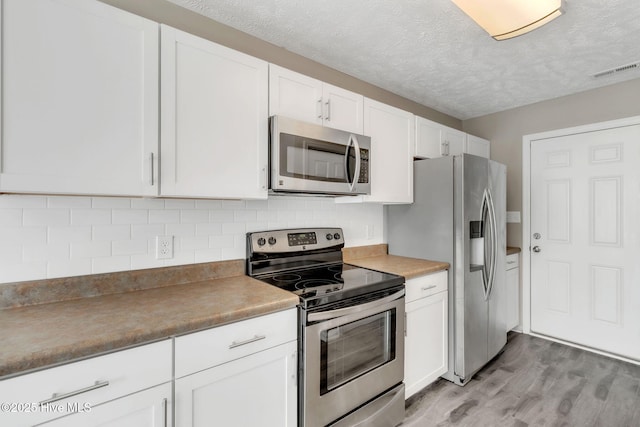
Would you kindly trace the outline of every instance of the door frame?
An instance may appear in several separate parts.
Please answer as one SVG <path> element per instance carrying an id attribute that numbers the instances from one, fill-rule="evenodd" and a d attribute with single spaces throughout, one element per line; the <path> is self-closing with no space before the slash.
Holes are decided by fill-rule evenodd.
<path id="1" fill-rule="evenodd" d="M 524 135 L 522 143 L 522 239 L 521 260 L 520 264 L 522 285 L 522 323 L 523 333 L 542 337 L 553 341 L 560 342 L 597 353 L 623 360 L 628 360 L 604 352 L 544 336 L 531 332 L 531 243 L 530 239 L 531 233 L 531 149 L 532 143 L 538 140 L 609 129 L 640 124 L 640 115 L 626 118 L 613 120 L 566 128 L 532 134 Z M 637 360 L 631 362 L 638 364 Z"/>

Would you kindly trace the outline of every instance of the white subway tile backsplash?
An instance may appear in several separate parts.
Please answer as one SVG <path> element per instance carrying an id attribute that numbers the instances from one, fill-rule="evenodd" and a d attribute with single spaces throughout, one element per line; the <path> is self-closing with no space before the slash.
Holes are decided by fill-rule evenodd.
<path id="1" fill-rule="evenodd" d="M 93 197 L 91 199 L 93 208 L 116 209 L 127 209 L 131 208 L 132 199 L 127 198 L 111 197 Z"/>
<path id="2" fill-rule="evenodd" d="M 95 274 L 111 272 L 124 271 L 130 270 L 131 263 L 131 259 L 129 256 L 122 255 L 118 256 L 104 257 L 93 258 L 91 261 L 91 273 Z"/>
<path id="3" fill-rule="evenodd" d="M 47 208 L 91 208 L 91 199 L 86 197 L 64 196 L 51 196 L 47 198 Z"/>
<path id="4" fill-rule="evenodd" d="M 180 210 L 180 223 L 204 223 L 208 222 L 209 218 L 209 210 L 202 210 L 191 209 L 187 210 Z"/>
<path id="5" fill-rule="evenodd" d="M 149 211 L 142 209 L 113 209 L 112 212 L 112 224 L 144 224 L 149 222 Z"/>
<path id="6" fill-rule="evenodd" d="M 78 258 L 60 262 L 51 262 L 47 263 L 47 267 L 46 274 L 47 278 L 85 275 L 94 273 L 91 267 L 92 259 L 88 258 L 82 259 Z"/>
<path id="7" fill-rule="evenodd" d="M 165 224 L 165 235 L 182 236 L 195 236 L 195 232 L 196 226 L 195 224 Z"/>
<path id="8" fill-rule="evenodd" d="M 23 209 L 23 226 L 57 226 L 70 224 L 70 211 L 67 209 L 57 209 L 54 208 L 50 209 Z"/>
<path id="9" fill-rule="evenodd" d="M 102 241 L 125 240 L 131 238 L 131 231 L 132 225 L 100 225 L 92 227 L 92 239 L 96 241 Z"/>
<path id="10" fill-rule="evenodd" d="M 112 215 L 111 210 L 107 209 L 71 209 L 71 225 L 88 225 L 109 224 L 111 223 Z"/>
<path id="11" fill-rule="evenodd" d="M 161 235 L 165 235 L 165 224 L 137 224 L 131 226 L 131 239 L 153 239 L 157 236 Z"/>
<path id="12" fill-rule="evenodd" d="M 23 261 L 25 262 L 42 261 L 57 262 L 69 260 L 69 243 L 50 243 L 48 244 L 27 244 L 23 246 Z"/>
<path id="13" fill-rule="evenodd" d="M 141 198 L 139 199 L 131 199 L 131 209 L 165 209 L 165 200 L 163 199 Z"/>
<path id="14" fill-rule="evenodd" d="M 47 196 L 34 196 L 20 195 L 4 194 L 0 194 L 0 208 L 18 208 L 22 209 L 37 208 L 47 208 Z"/>
<path id="15" fill-rule="evenodd" d="M 159 224 L 180 223 L 180 210 L 174 209 L 167 210 L 149 210 L 149 224 Z"/>
<path id="16" fill-rule="evenodd" d="M 51 244 L 57 243 L 80 242 L 84 241 L 87 242 L 92 240 L 92 230 L 90 225 L 82 225 L 80 226 L 73 226 L 51 227 L 48 228 L 48 242 Z"/>
<path id="17" fill-rule="evenodd" d="M 45 279 L 49 277 L 47 273 L 47 262 L 43 261 L 37 262 L 24 262 L 16 264 L 6 264 L 0 263 L 0 283 L 5 283 L 30 280 L 36 280 Z M 62 276 L 51 276 L 54 277 L 64 277 Z"/>
<path id="18" fill-rule="evenodd" d="M 198 236 L 203 236 L 218 235 L 222 234 L 222 223 L 204 223 L 202 224 L 196 224 L 195 235 Z"/>
<path id="19" fill-rule="evenodd" d="M 22 209 L 18 209 L 0 208 L 0 227 L 4 227 L 11 226 L 18 227 L 22 225 Z"/>
<path id="20" fill-rule="evenodd" d="M 195 209 L 195 200 L 187 199 L 165 199 L 165 209 Z"/>
<path id="21" fill-rule="evenodd" d="M 132 240 L 112 241 L 112 255 L 115 256 L 126 255 L 143 254 L 148 253 L 148 239 L 142 240 Z"/>
<path id="22" fill-rule="evenodd" d="M 231 235 L 243 234 L 246 232 L 246 228 L 244 223 L 223 223 L 222 226 L 222 234 L 233 234 Z"/>
<path id="23" fill-rule="evenodd" d="M 24 244 L 45 243 L 47 242 L 47 227 L 0 227 L 0 241 L 4 244 L 15 244 L 20 245 Z"/>
<path id="24" fill-rule="evenodd" d="M 285 196 L 253 201 L 164 199 L 135 199 L 111 197 L 21 196 L 0 195 L 0 283 L 87 274 L 245 258 L 246 232 L 295 227 L 343 227 L 347 246 L 369 245 L 383 242 L 383 207 L 378 205 L 352 204 L 335 204 L 332 198 Z M 155 260 L 155 237 L 159 235 L 174 235 L 174 257 L 167 260 Z"/>
<path id="25" fill-rule="evenodd" d="M 107 257 L 111 255 L 111 241 L 90 241 L 88 242 L 75 242 L 70 244 L 70 256 L 72 259 L 79 258 Z"/>
<path id="26" fill-rule="evenodd" d="M 213 210 L 209 212 L 209 222 L 230 222 L 234 221 L 234 210 Z"/>

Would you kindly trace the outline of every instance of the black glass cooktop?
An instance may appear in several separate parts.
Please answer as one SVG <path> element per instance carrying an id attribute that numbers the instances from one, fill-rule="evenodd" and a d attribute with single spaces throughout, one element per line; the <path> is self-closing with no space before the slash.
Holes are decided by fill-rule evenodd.
<path id="1" fill-rule="evenodd" d="M 285 271 L 255 278 L 299 295 L 303 307 L 308 308 L 356 297 L 404 284 L 404 277 L 346 264 L 336 264 L 320 267 Z"/>

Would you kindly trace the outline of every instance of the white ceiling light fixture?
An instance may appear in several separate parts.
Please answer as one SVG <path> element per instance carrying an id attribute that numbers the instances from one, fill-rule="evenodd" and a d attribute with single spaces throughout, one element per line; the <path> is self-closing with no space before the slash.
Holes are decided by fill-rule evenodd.
<path id="1" fill-rule="evenodd" d="M 563 0 L 451 0 L 455 4 L 491 35 L 495 40 L 502 40 L 512 38 L 529 32 L 549 22 L 562 14 Z"/>

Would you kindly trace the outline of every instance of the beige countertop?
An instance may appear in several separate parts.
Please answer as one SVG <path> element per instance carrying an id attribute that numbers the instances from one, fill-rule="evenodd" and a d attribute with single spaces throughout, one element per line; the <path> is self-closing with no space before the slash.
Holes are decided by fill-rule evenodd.
<path id="1" fill-rule="evenodd" d="M 168 286 L 115 293 L 112 282 L 105 286 L 110 289 L 110 294 L 51 302 L 30 301 L 33 305 L 24 305 L 25 288 L 32 294 L 43 294 L 42 288 L 49 283 L 16 285 L 9 293 L 22 297 L 21 306 L 0 309 L 0 377 L 163 339 L 169 337 L 286 309 L 297 306 L 299 300 L 297 296 L 244 275 L 243 260 L 239 261 L 229 269 L 229 262 L 225 262 L 225 276 Z M 181 267 L 170 267 L 166 269 L 154 269 L 165 275 Z M 130 277 L 133 273 L 112 273 L 113 277 Z M 145 270 L 139 270 L 136 276 L 138 283 L 143 275 Z M 93 280 L 93 276 L 85 276 L 87 280 Z M 40 290 L 36 292 L 32 289 L 38 286 Z M 96 288 L 95 283 L 87 287 Z M 191 274 L 192 279 L 198 275 Z"/>
<path id="2" fill-rule="evenodd" d="M 521 252 L 521 249 L 518 247 L 511 247 L 507 246 L 506 250 L 506 254 L 509 255 L 516 254 Z"/>
<path id="3" fill-rule="evenodd" d="M 381 244 L 362 247 L 348 248 L 343 249 L 343 256 L 344 262 L 357 266 L 395 274 L 403 276 L 407 279 L 448 269 L 450 264 L 443 262 L 435 261 L 399 256 L 387 254 L 387 244 Z"/>

